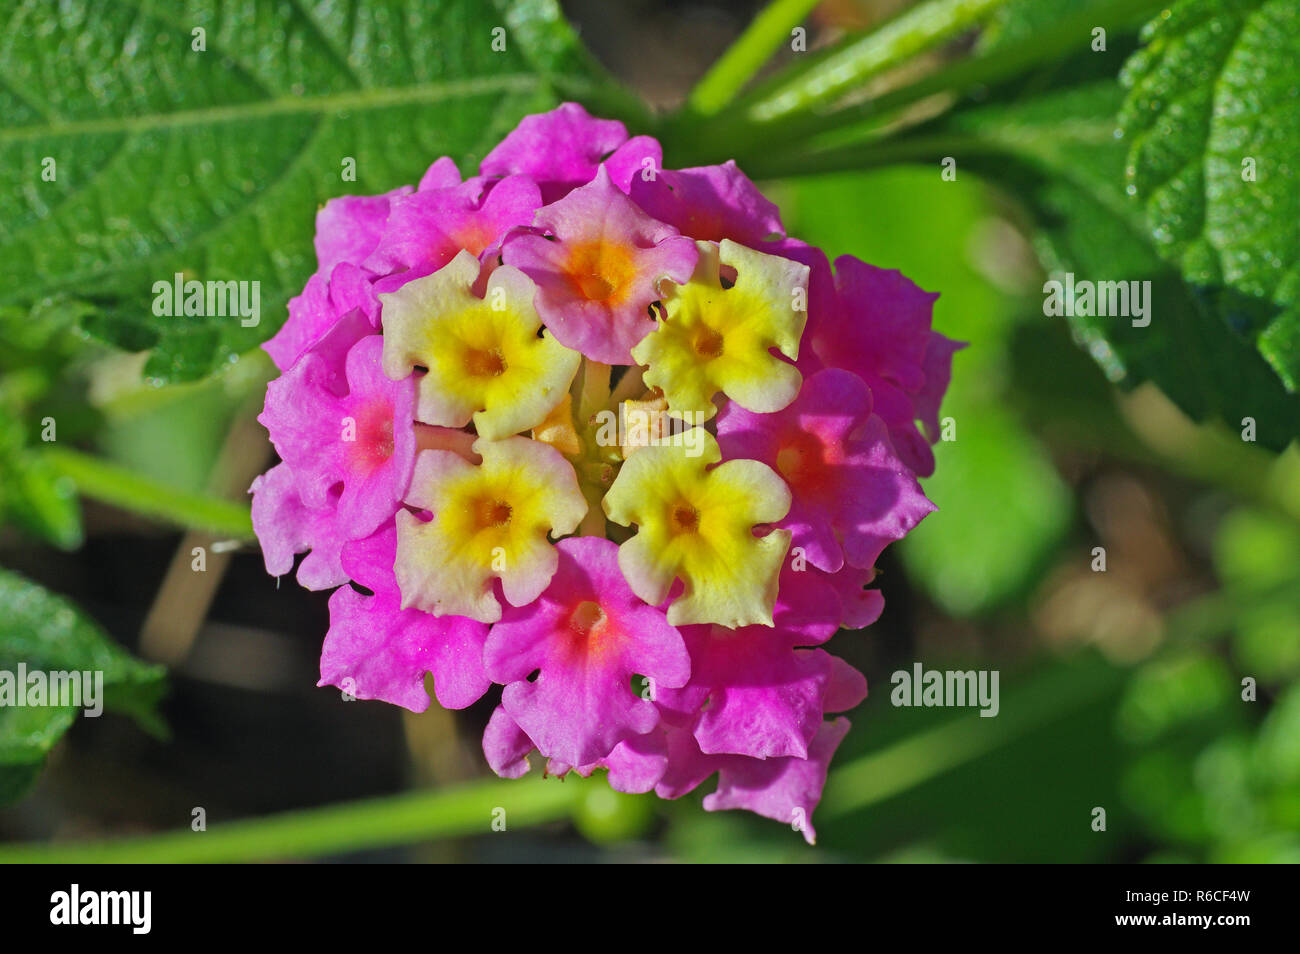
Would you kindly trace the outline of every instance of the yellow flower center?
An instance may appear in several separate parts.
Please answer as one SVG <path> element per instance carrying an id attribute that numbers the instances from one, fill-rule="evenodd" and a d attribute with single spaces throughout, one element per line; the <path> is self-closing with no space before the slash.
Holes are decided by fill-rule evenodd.
<path id="1" fill-rule="evenodd" d="M 751 412 L 770 413 L 786 407 L 798 393 L 802 378 L 791 362 L 795 361 L 807 316 L 801 303 L 807 299 L 808 266 L 742 247 L 724 239 L 720 246 L 699 243 L 700 258 L 692 278 L 683 285 L 665 281 L 657 326 L 630 350 L 635 362 L 646 367 L 643 383 L 664 393 L 671 411 L 695 411 L 710 417 L 717 411 L 712 399 L 720 392 Z M 736 275 L 733 283 L 725 279 L 729 271 Z"/>

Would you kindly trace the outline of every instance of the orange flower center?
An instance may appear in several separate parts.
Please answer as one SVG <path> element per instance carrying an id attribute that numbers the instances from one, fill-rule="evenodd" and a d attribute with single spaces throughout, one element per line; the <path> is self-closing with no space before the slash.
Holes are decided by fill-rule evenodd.
<path id="1" fill-rule="evenodd" d="M 488 350 L 471 348 L 467 351 L 465 357 L 465 367 L 468 374 L 474 377 L 497 377 L 506 371 L 507 365 L 499 349 Z"/>
<path id="2" fill-rule="evenodd" d="M 636 273 L 635 263 L 630 249 L 624 245 L 598 240 L 593 242 L 576 243 L 569 250 L 569 257 L 565 271 L 576 292 L 585 300 L 617 304 L 627 293 Z"/>
<path id="3" fill-rule="evenodd" d="M 509 525 L 512 514 L 512 509 L 510 505 L 502 500 L 491 498 L 480 498 L 474 505 L 474 513 L 476 525 L 481 529 L 486 529 L 492 527 L 505 527 Z"/>

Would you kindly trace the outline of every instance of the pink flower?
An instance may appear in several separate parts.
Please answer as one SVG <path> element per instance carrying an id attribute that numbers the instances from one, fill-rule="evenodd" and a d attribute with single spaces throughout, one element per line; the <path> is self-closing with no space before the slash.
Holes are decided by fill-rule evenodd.
<path id="1" fill-rule="evenodd" d="M 803 549 L 808 561 L 823 571 L 836 572 L 847 562 L 858 567 L 871 567 L 887 544 L 901 538 L 935 508 L 925 497 L 913 474 L 895 456 L 882 421 L 871 413 L 871 394 L 858 376 L 830 368 L 807 378 L 798 397 L 787 409 L 771 414 L 755 414 L 732 402 L 719 417 L 719 444 L 725 457 L 754 459 L 770 464 L 791 487 L 793 498 L 790 513 L 775 525 L 793 530 L 792 547 Z"/>
<path id="2" fill-rule="evenodd" d="M 831 759 L 850 726 L 848 719 L 841 717 L 817 727 L 805 758 L 783 757 L 760 759 L 736 755 L 710 755 L 702 753 L 691 733 L 671 727 L 666 732 L 668 756 L 667 766 L 655 790 L 661 798 L 676 799 L 692 791 L 716 772 L 719 776 L 716 790 L 704 797 L 703 806 L 706 811 L 744 809 L 791 826 L 801 833 L 809 844 L 814 844 L 816 836 L 812 816 L 821 799 Z"/>
<path id="3" fill-rule="evenodd" d="M 394 515 L 410 481 L 416 448 L 414 421 L 415 382 L 412 377 L 396 383 L 385 376 L 379 363 L 383 344 L 381 336 L 369 335 L 357 342 L 346 355 L 346 393 L 341 395 L 332 390 L 328 366 L 320 354 L 307 353 L 291 370 L 268 386 L 265 409 L 258 419 L 266 426 L 279 455 L 296 478 L 298 492 L 305 506 L 324 510 L 332 500 L 342 535 L 353 540 L 369 534 Z"/>
<path id="4" fill-rule="evenodd" d="M 572 771 L 583 777 L 589 777 L 598 768 L 607 770 L 609 785 L 617 791 L 640 794 L 655 790 L 668 767 L 668 736 L 657 729 L 643 735 L 632 737 L 618 743 L 608 756 L 583 766 L 572 766 L 558 759 L 546 760 L 547 775 L 561 777 Z M 531 769 L 527 758 L 536 748 L 534 742 L 514 721 L 503 707 L 498 707 L 491 717 L 483 735 L 482 745 L 486 760 L 495 773 L 504 778 L 520 778 Z"/>
<path id="5" fill-rule="evenodd" d="M 370 196 L 343 196 L 329 200 L 317 214 L 315 244 L 319 266 L 319 274 L 328 275 L 337 264 L 344 262 L 359 265 L 374 249 L 383 233 L 393 200 L 412 191 L 412 186 L 406 185 L 380 195 Z"/>
<path id="6" fill-rule="evenodd" d="M 263 347 L 281 372 L 288 371 L 307 350 L 321 350 L 318 345 L 342 324 L 352 336 L 348 341 L 338 334 L 331 335 L 344 352 L 360 335 L 369 334 L 378 327 L 379 303 L 368 273 L 355 265 L 345 262 L 335 265 L 328 278 L 320 271 L 309 279 L 302 293 L 288 302 L 289 318 L 275 336 L 264 343 Z M 341 369 L 343 356 L 336 353 L 331 363 Z M 365 318 L 365 326 L 354 320 L 354 312 Z"/>
<path id="7" fill-rule="evenodd" d="M 787 569 L 783 575 L 772 627 L 748 626 L 733 630 L 717 626 L 688 626 L 682 631 L 691 657 L 691 680 L 683 689 L 656 688 L 655 702 L 679 716 L 679 723 L 690 729 L 705 754 L 739 754 L 761 759 L 788 756 L 807 758 L 807 748 L 822 721 L 826 708 L 825 699 L 832 675 L 834 658 L 822 650 L 796 648 L 819 645 L 834 635 L 842 615 L 837 594 L 827 581 L 811 573 Z"/>
<path id="8" fill-rule="evenodd" d="M 636 177 L 631 184 L 631 197 L 650 215 L 677 228 L 684 235 L 704 241 L 720 241 L 725 238 L 764 251 L 771 251 L 766 240 L 786 235 L 778 209 L 730 160 L 719 166 L 710 166 L 664 171 L 657 177 Z"/>
<path id="9" fill-rule="evenodd" d="M 483 653 L 487 670 L 494 681 L 504 684 L 503 707 L 516 724 L 549 756 L 577 767 L 606 757 L 621 741 L 650 732 L 659 721 L 655 704 L 632 693 L 630 679 L 639 673 L 666 687 L 682 686 L 689 678 L 690 664 L 680 633 L 668 623 L 662 611 L 638 600 L 618 569 L 616 544 L 603 539 L 579 536 L 558 543 L 559 563 L 548 589 L 529 607 L 509 607 L 491 630 Z"/>
<path id="10" fill-rule="evenodd" d="M 963 346 L 931 331 L 931 314 L 937 294 L 924 292 L 898 272 L 873 267 L 849 255 L 835 260 L 836 307 L 826 309 L 808 331 L 808 350 L 822 366 L 847 369 L 861 377 L 871 390 L 875 411 L 888 427 L 892 443 L 901 461 L 918 476 L 929 476 L 935 467 L 930 443 L 937 439 L 937 406 L 950 374 L 951 354 Z M 934 423 L 927 441 L 914 422 L 923 415 Z"/>
<path id="11" fill-rule="evenodd" d="M 875 567 L 857 568 L 846 564 L 840 571 L 822 576 L 836 589 L 842 610 L 841 627 L 851 630 L 865 628 L 878 620 L 884 608 L 883 596 L 878 589 L 865 589 L 875 578 Z"/>
<path id="12" fill-rule="evenodd" d="M 496 258 L 501 241 L 512 228 L 529 224 L 542 201 L 537 185 L 525 176 L 511 176 L 496 183 L 480 177 L 456 185 L 426 189 L 394 199 L 383 236 L 365 262 L 366 268 L 381 276 L 398 274 L 395 279 L 377 282 L 379 291 L 394 291 L 407 281 L 435 273 L 465 249 L 483 261 Z"/>
<path id="13" fill-rule="evenodd" d="M 715 792 L 705 797 L 703 804 L 704 810 L 713 811 L 741 808 L 795 827 L 810 845 L 815 843 L 816 833 L 812 823 L 812 814 L 821 799 L 831 759 L 850 726 L 849 720 L 841 717 L 822 725 L 815 735 L 805 759 L 783 758 L 760 760 L 731 757 L 720 765 L 718 786 Z"/>
<path id="14" fill-rule="evenodd" d="M 392 516 L 397 501 L 386 501 L 409 476 L 414 450 L 411 386 L 376 379 L 372 362 L 379 340 L 361 310 L 354 309 L 323 334 L 296 362 L 290 372 L 268 386 L 267 405 L 260 420 L 275 433 L 283 462 L 252 482 L 252 521 L 262 547 L 268 572 L 280 577 L 292 570 L 294 554 L 311 551 L 298 568 L 298 581 L 309 589 L 328 589 L 348 580 L 341 563 L 341 549 L 346 541 L 366 534 Z M 317 414 L 333 414 L 338 430 L 329 431 L 328 420 Z M 339 447 L 344 435 L 355 438 L 347 447 Z M 348 418 L 355 428 L 345 433 Z M 388 461 L 382 460 L 391 442 Z"/>
<path id="15" fill-rule="evenodd" d="M 514 721 L 502 706 L 498 706 L 490 718 L 482 738 L 482 748 L 489 767 L 499 776 L 505 778 L 519 778 L 526 774 L 530 768 L 527 758 L 535 747 L 532 741 Z"/>
<path id="16" fill-rule="evenodd" d="M 544 234 L 518 234 L 508 241 L 503 252 L 504 261 L 519 268 L 538 285 L 535 307 L 558 341 L 596 361 L 609 364 L 631 364 L 630 349 L 655 327 L 647 308 L 660 297 L 657 284 L 665 277 L 684 284 L 693 272 L 698 256 L 694 242 L 648 216 L 612 184 L 607 168 L 600 167 L 594 180 L 540 211 L 533 225 Z"/>
<path id="17" fill-rule="evenodd" d="M 481 161 L 480 172 L 486 176 L 527 175 L 541 186 L 543 200 L 549 204 L 561 199 L 572 189 L 592 181 L 602 161 L 607 162 L 617 184 L 624 192 L 636 171 L 662 167 L 662 152 L 656 140 L 641 135 L 629 141 L 626 128 L 622 122 L 592 118 L 582 106 L 567 102 L 551 112 L 526 117 Z"/>
<path id="18" fill-rule="evenodd" d="M 367 538 L 344 545 L 341 563 L 350 578 L 373 592 L 368 597 L 345 585 L 329 598 L 330 625 L 322 651 L 320 686 L 333 685 L 360 699 L 380 699 L 420 713 L 429 707 L 429 697 L 423 686 L 424 673 L 433 673 L 435 697 L 447 709 L 462 709 L 478 700 L 491 685 L 482 664 L 482 647 L 487 635 L 487 625 L 462 617 L 432 615 L 402 608 L 393 568 L 396 552 L 396 528 L 391 524 Z"/>
<path id="19" fill-rule="evenodd" d="M 298 581 L 309 590 L 329 589 L 346 582 L 348 578 L 341 564 L 341 549 L 345 541 L 336 518 L 336 496 L 331 496 L 321 508 L 312 508 L 304 504 L 298 492 L 296 479 L 289 467 L 281 463 L 253 480 L 250 490 L 253 496 L 251 509 L 252 523 L 262 549 L 267 572 L 278 578 L 292 571 L 295 554 L 310 551 L 300 564 L 297 574 Z"/>
<path id="20" fill-rule="evenodd" d="M 667 769 L 668 760 L 667 741 L 664 733 L 657 730 L 621 741 L 608 756 L 586 766 L 575 766 L 572 770 L 582 777 L 590 777 L 597 768 L 606 769 L 609 786 L 617 791 L 632 794 L 640 794 L 653 791 Z M 563 776 L 570 768 L 565 763 L 552 759 L 547 764 L 548 775 Z"/>

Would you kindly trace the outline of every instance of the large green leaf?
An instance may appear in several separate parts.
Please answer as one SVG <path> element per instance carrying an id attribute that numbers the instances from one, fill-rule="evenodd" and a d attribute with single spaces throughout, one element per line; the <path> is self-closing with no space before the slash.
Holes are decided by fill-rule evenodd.
<path id="1" fill-rule="evenodd" d="M 1181 0 L 1148 26 L 1143 35 L 1149 42 L 1124 69 L 1124 82 L 1131 90 L 1121 117 L 1127 141 L 1129 187 L 1145 208 L 1159 253 L 1180 265 L 1187 279 L 1200 286 L 1226 285 L 1246 295 L 1276 304 L 1240 326 L 1294 392 L 1300 385 L 1300 108 L 1300 7 L 1292 0 Z"/>
<path id="2" fill-rule="evenodd" d="M 469 169 L 525 113 L 551 108 L 563 96 L 579 96 L 610 112 L 622 112 L 629 102 L 602 81 L 551 0 L 387 0 L 345 3 L 320 0 L 68 0 L 12 5 L 0 43 L 0 208 L 0 305 L 22 305 L 55 293 L 68 293 L 100 305 L 91 330 L 122 347 L 155 349 L 145 373 L 164 380 L 200 377 L 268 337 L 283 320 L 283 304 L 301 288 L 314 266 L 311 243 L 314 210 L 329 197 L 345 193 L 374 193 L 416 180 L 432 160 L 446 153 Z M 260 281 L 262 323 L 246 329 L 237 318 L 159 318 L 152 315 L 152 286 L 181 271 L 189 278 Z M 356 181 L 342 181 L 344 159 L 355 159 Z M 55 181 L 44 181 L 47 159 L 54 161 Z"/>
<path id="3" fill-rule="evenodd" d="M 86 349 L 84 334 L 77 329 L 77 321 L 94 310 L 74 301 L 47 299 L 32 307 L 0 307 L 0 339 L 6 344 L 0 356 L 0 521 L 10 522 L 55 545 L 69 550 L 82 542 L 80 509 L 72 486 L 31 448 L 60 439 L 71 440 L 83 435 L 88 424 L 93 431 L 97 415 L 84 399 L 84 388 L 71 379 L 79 358 L 91 358 L 95 349 Z"/>
<path id="4" fill-rule="evenodd" d="M 995 180 L 1037 212 L 1040 252 L 1048 269 L 1075 272 L 1078 278 L 1096 281 L 1151 281 L 1149 326 L 1135 327 L 1128 318 L 1074 317 L 1068 319 L 1079 342 L 1096 358 L 1113 381 L 1128 386 L 1152 380 L 1196 419 L 1219 417 L 1235 427 L 1246 417 L 1256 420 L 1258 442 L 1280 451 L 1295 437 L 1300 417 L 1300 396 L 1288 392 L 1283 382 L 1238 328 L 1257 324 L 1270 305 L 1232 289 L 1188 284 L 1158 253 L 1142 207 L 1124 193 L 1124 173 L 1127 150 L 1116 121 L 1123 94 L 1111 80 L 1051 92 L 1019 103 L 1000 103 L 962 111 L 928 130 L 959 138 L 963 166 Z"/>
<path id="5" fill-rule="evenodd" d="M 0 671 L 16 679 L 22 665 L 28 673 L 81 672 L 103 673 L 103 707 L 131 715 L 152 731 L 162 729 L 155 707 L 164 689 L 164 671 L 161 667 L 140 662 L 121 649 L 92 621 L 64 599 L 15 574 L 0 569 L 0 665 Z M 18 797 L 34 779 L 47 753 L 75 720 L 78 707 L 50 705 L 0 706 L 0 802 Z"/>

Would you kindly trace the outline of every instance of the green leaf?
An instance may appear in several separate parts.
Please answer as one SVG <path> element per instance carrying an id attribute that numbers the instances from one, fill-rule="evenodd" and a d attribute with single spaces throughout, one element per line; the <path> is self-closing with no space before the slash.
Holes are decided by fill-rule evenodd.
<path id="1" fill-rule="evenodd" d="M 1012 0 L 999 9 L 980 40 L 980 54 L 1003 53 L 1020 44 L 1037 40 L 1062 22 L 1072 20 L 1077 30 L 1082 24 L 1092 28 L 1080 30 L 1082 42 L 1093 53 L 1108 52 L 1122 33 L 1141 26 L 1158 3 L 1142 0 Z M 1105 50 L 1097 50 L 1098 38 L 1095 31 L 1098 27 L 1105 32 Z M 1106 57 L 1091 57 L 1105 61 Z"/>
<path id="2" fill-rule="evenodd" d="M 64 549 L 76 548 L 83 541 L 79 506 L 73 485 L 39 455 L 24 447 L 24 436 L 17 417 L 6 413 L 0 420 L 0 520 L 11 521 L 35 536 Z"/>
<path id="3" fill-rule="evenodd" d="M 1128 182 L 1147 214 L 1159 254 L 1178 264 L 1189 281 L 1199 286 L 1228 286 L 1248 297 L 1272 303 L 1278 307 L 1258 311 L 1236 327 L 1259 349 L 1292 392 L 1300 388 L 1300 196 L 1296 158 L 1300 150 L 1300 10 L 1292 0 L 1180 0 L 1144 30 L 1148 45 L 1128 62 L 1123 78 L 1130 91 L 1121 116 L 1128 148 Z"/>
<path id="4" fill-rule="evenodd" d="M 1128 387 L 1152 380 L 1194 418 L 1220 417 L 1235 429 L 1246 416 L 1256 420 L 1258 442 L 1280 451 L 1295 437 L 1300 414 L 1300 396 L 1290 393 L 1262 356 L 1233 328 L 1256 321 L 1262 303 L 1231 289 L 1191 287 L 1158 254 L 1141 208 L 1124 194 L 1125 145 L 1116 121 L 1123 95 L 1111 81 L 1051 92 L 1025 102 L 972 108 L 930 127 L 923 133 L 958 151 L 960 165 L 1001 184 L 1033 209 L 1039 222 L 1038 250 L 1048 271 L 1074 272 L 1077 278 L 1098 281 L 1151 280 L 1150 324 L 1135 328 L 1127 318 L 1069 317 L 1075 338 L 1099 362 L 1111 380 Z"/>
<path id="5" fill-rule="evenodd" d="M 0 618 L 0 672 L 16 681 L 20 665 L 29 673 L 102 672 L 103 707 L 130 715 L 152 732 L 162 732 L 162 724 L 154 708 L 163 694 L 165 673 L 162 667 L 138 661 L 119 647 L 94 623 L 68 601 L 17 575 L 0 569 L 0 606 L 5 611 Z M 32 781 L 47 753 L 72 724 L 86 700 L 81 705 L 0 705 L 0 802 L 18 797 Z"/>
<path id="6" fill-rule="evenodd" d="M 11 520 L 27 531 L 62 549 L 70 550 L 79 547 L 83 540 L 80 510 L 73 483 L 66 479 L 40 455 L 24 452 L 5 460 L 5 472 L 0 482 L 0 515 Z"/>
<path id="7" fill-rule="evenodd" d="M 180 2 L 66 0 L 15 8 L 0 43 L 5 76 L 0 88 L 0 208 L 0 308 L 63 292 L 89 300 L 101 309 L 85 326 L 112 343 L 132 350 L 154 348 L 145 373 L 162 380 L 195 379 L 231 361 L 272 334 L 284 319 L 284 306 L 314 270 L 312 243 L 315 210 L 332 195 L 381 192 L 416 180 L 433 160 L 446 153 L 468 170 L 525 114 L 546 109 L 577 94 L 607 112 L 627 112 L 629 102 L 604 82 L 550 0 L 379 0 L 362 4 L 257 0 L 187 0 Z M 238 318 L 159 318 L 152 315 L 153 284 L 179 273 L 198 280 L 260 281 L 260 324 L 244 328 Z M 355 159 L 356 181 L 342 182 L 343 161 Z M 504 27 L 505 50 L 494 50 L 494 31 Z"/>

